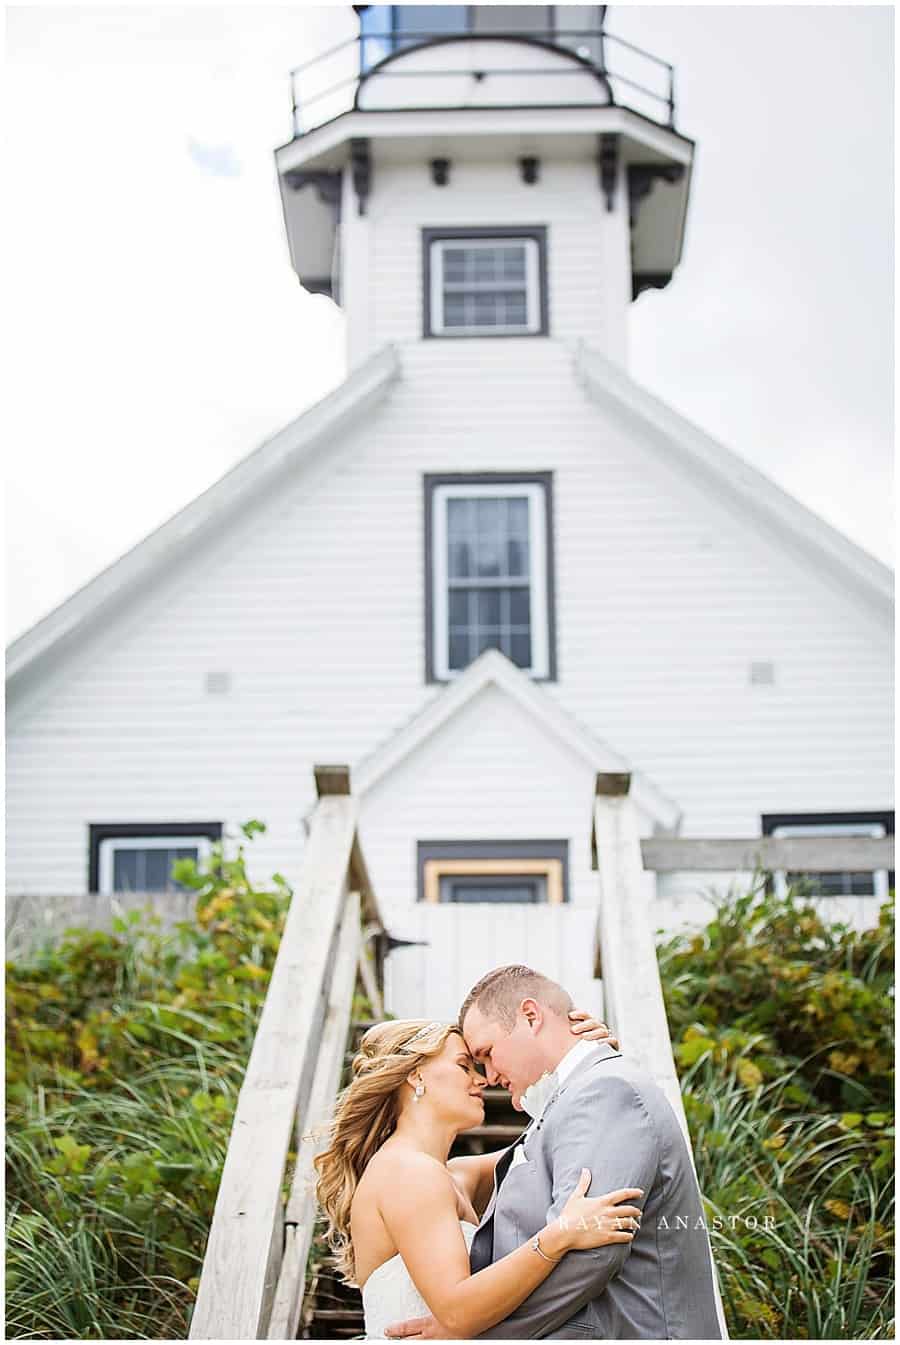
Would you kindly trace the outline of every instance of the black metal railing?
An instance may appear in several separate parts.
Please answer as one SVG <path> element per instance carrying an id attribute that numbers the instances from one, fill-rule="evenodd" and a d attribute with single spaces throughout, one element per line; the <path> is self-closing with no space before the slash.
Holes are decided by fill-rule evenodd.
<path id="1" fill-rule="evenodd" d="M 543 68 L 478 67 L 477 77 L 528 77 L 572 75 L 583 76 L 586 69 L 606 79 L 616 104 L 632 106 L 636 95 L 650 104 L 634 108 L 670 129 L 675 127 L 674 66 L 617 36 L 597 27 L 586 29 L 513 30 L 502 32 L 413 32 L 402 30 L 359 34 L 340 43 L 290 71 L 293 137 L 301 136 L 353 106 L 359 84 L 371 75 L 401 81 L 405 78 L 434 79 L 472 75 L 475 71 L 457 68 L 418 70 L 394 69 L 387 59 L 397 53 L 439 42 L 456 48 L 455 39 L 474 39 L 479 41 L 528 40 L 582 58 L 570 67 L 550 66 Z M 653 88 L 642 82 L 641 70 L 650 67 L 656 74 L 661 87 Z M 325 72 L 342 68 L 347 70 L 336 79 Z M 606 59 L 609 44 L 613 46 L 613 66 Z M 323 74 L 334 81 L 317 88 Z"/>

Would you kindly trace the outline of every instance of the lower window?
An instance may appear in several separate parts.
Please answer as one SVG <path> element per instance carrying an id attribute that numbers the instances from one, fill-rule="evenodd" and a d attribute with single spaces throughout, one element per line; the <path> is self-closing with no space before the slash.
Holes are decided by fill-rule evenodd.
<path id="1" fill-rule="evenodd" d="M 567 900 L 568 842 L 499 842 L 420 842 L 418 848 L 418 898 L 429 903 L 466 904 L 506 903 L 513 904 L 557 904 Z"/>
<path id="2" fill-rule="evenodd" d="M 107 895 L 122 892 L 172 892 L 184 890 L 171 876 L 173 863 L 188 858 L 198 862 L 208 858 L 213 842 L 221 838 L 222 823 L 200 823 L 138 824 L 90 824 L 89 891 Z"/>
<path id="3" fill-rule="evenodd" d="M 847 836 L 867 836 L 878 838 L 894 834 L 894 816 L 892 812 L 870 813 L 762 815 L 762 834 L 777 837 Z M 806 884 L 809 895 L 819 897 L 874 897 L 884 901 L 894 883 L 894 871 L 882 870 L 871 872 L 827 872 L 805 873 L 777 870 L 772 875 L 774 890 L 778 896 L 785 896 L 789 886 L 802 882 Z"/>

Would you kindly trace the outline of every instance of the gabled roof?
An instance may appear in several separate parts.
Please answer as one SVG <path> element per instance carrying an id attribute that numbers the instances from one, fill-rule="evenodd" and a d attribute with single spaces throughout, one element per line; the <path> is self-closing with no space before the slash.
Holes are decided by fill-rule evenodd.
<path id="1" fill-rule="evenodd" d="M 262 444 L 193 501 L 75 593 L 11 644 L 7 652 L 7 688 L 12 691 L 26 671 L 56 655 L 98 620 L 133 597 L 214 530 L 219 531 L 235 515 L 307 459 L 330 436 L 380 400 L 400 371 L 400 362 L 394 346 L 388 344 L 353 372 L 341 385 Z"/>
<path id="2" fill-rule="evenodd" d="M 311 457 L 319 447 L 327 450 L 331 436 L 381 400 L 401 371 L 396 347 L 388 344 L 358 368 L 335 390 L 256 449 L 207 490 L 13 642 L 7 650 L 7 691 L 13 694 L 30 674 L 53 666 L 81 636 L 150 587 L 157 577 Z M 580 342 L 575 355 L 575 375 L 591 398 L 637 430 L 667 459 L 678 463 L 777 536 L 779 541 L 823 567 L 886 620 L 893 619 L 893 571 L 860 548 L 738 456 L 641 387 L 620 368 Z"/>
<path id="3" fill-rule="evenodd" d="M 643 773 L 635 770 L 622 756 L 580 723 L 544 689 L 499 651 L 493 648 L 483 653 L 409 721 L 352 770 L 352 794 L 361 798 L 486 688 L 493 686 L 516 702 L 534 722 L 566 746 L 596 772 L 629 772 L 632 776 L 630 794 L 636 805 L 653 819 L 655 832 L 676 833 L 682 814 L 680 807 Z"/>
<path id="4" fill-rule="evenodd" d="M 891 623 L 893 619 L 893 570 L 862 549 L 743 459 L 635 382 L 624 370 L 580 342 L 575 355 L 576 375 L 590 397 L 634 427 L 668 460 L 676 462 L 713 489 L 757 524 L 775 533 L 780 541 L 826 569 Z"/>

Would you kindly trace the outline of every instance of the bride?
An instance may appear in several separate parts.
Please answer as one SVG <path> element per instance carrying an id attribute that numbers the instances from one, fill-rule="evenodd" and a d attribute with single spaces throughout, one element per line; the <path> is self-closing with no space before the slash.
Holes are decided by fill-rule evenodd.
<path id="1" fill-rule="evenodd" d="M 643 1194 L 638 1188 L 620 1189 L 595 1198 L 585 1197 L 591 1174 L 585 1169 L 560 1216 L 510 1254 L 472 1275 L 467 1252 L 493 1189 L 495 1163 L 502 1152 L 447 1158 L 455 1137 L 483 1121 L 485 1078 L 478 1070 L 456 1025 L 399 1019 L 378 1024 L 365 1033 L 353 1062 L 351 1082 L 340 1096 L 330 1131 L 331 1145 L 316 1158 L 318 1201 L 328 1220 L 327 1236 L 344 1279 L 362 1289 L 367 1339 L 383 1337 L 388 1324 L 430 1312 L 442 1325 L 448 1338 L 471 1338 L 505 1318 L 530 1295 L 568 1251 L 630 1241 L 639 1225 L 640 1208 L 626 1202 Z M 583 1013 L 573 1015 L 572 1032 L 593 1039 L 609 1036 L 606 1029 Z"/>

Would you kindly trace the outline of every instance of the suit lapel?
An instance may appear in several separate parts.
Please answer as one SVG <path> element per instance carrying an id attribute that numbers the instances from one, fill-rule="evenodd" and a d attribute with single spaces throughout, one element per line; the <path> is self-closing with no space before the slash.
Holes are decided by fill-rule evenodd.
<path id="1" fill-rule="evenodd" d="M 498 1159 L 495 1166 L 493 1188 L 491 1198 L 474 1236 L 470 1250 L 470 1263 L 474 1273 L 492 1263 L 493 1255 L 493 1217 L 499 1188 L 509 1169 L 516 1150 L 523 1145 L 526 1137 L 533 1130 L 533 1121 L 514 1142 Z"/>
<path id="2" fill-rule="evenodd" d="M 622 1054 L 601 1041 L 595 1053 L 585 1059 L 564 1081 L 549 1098 L 538 1121 L 532 1121 L 519 1138 L 500 1155 L 495 1166 L 493 1188 L 491 1198 L 474 1236 L 470 1252 L 470 1262 L 473 1274 L 491 1264 L 493 1259 L 493 1220 L 499 1189 L 510 1167 L 516 1149 L 523 1144 L 527 1136 L 539 1130 L 549 1110 L 572 1083 L 587 1069 L 609 1058 L 617 1057 Z"/>
<path id="3" fill-rule="evenodd" d="M 541 1115 L 539 1124 L 542 1125 L 552 1107 L 571 1085 L 579 1079 L 586 1070 L 607 1059 L 621 1057 L 621 1053 L 602 1041 L 597 1044 L 594 1052 L 574 1068 L 548 1100 Z"/>
<path id="4" fill-rule="evenodd" d="M 492 1216 L 500 1186 L 511 1164 L 516 1149 L 523 1145 L 526 1137 L 531 1131 L 533 1127 L 533 1122 L 526 1129 L 500 1157 L 495 1166 L 493 1188 L 489 1204 L 481 1221 L 481 1226 L 485 1225 Z"/>

